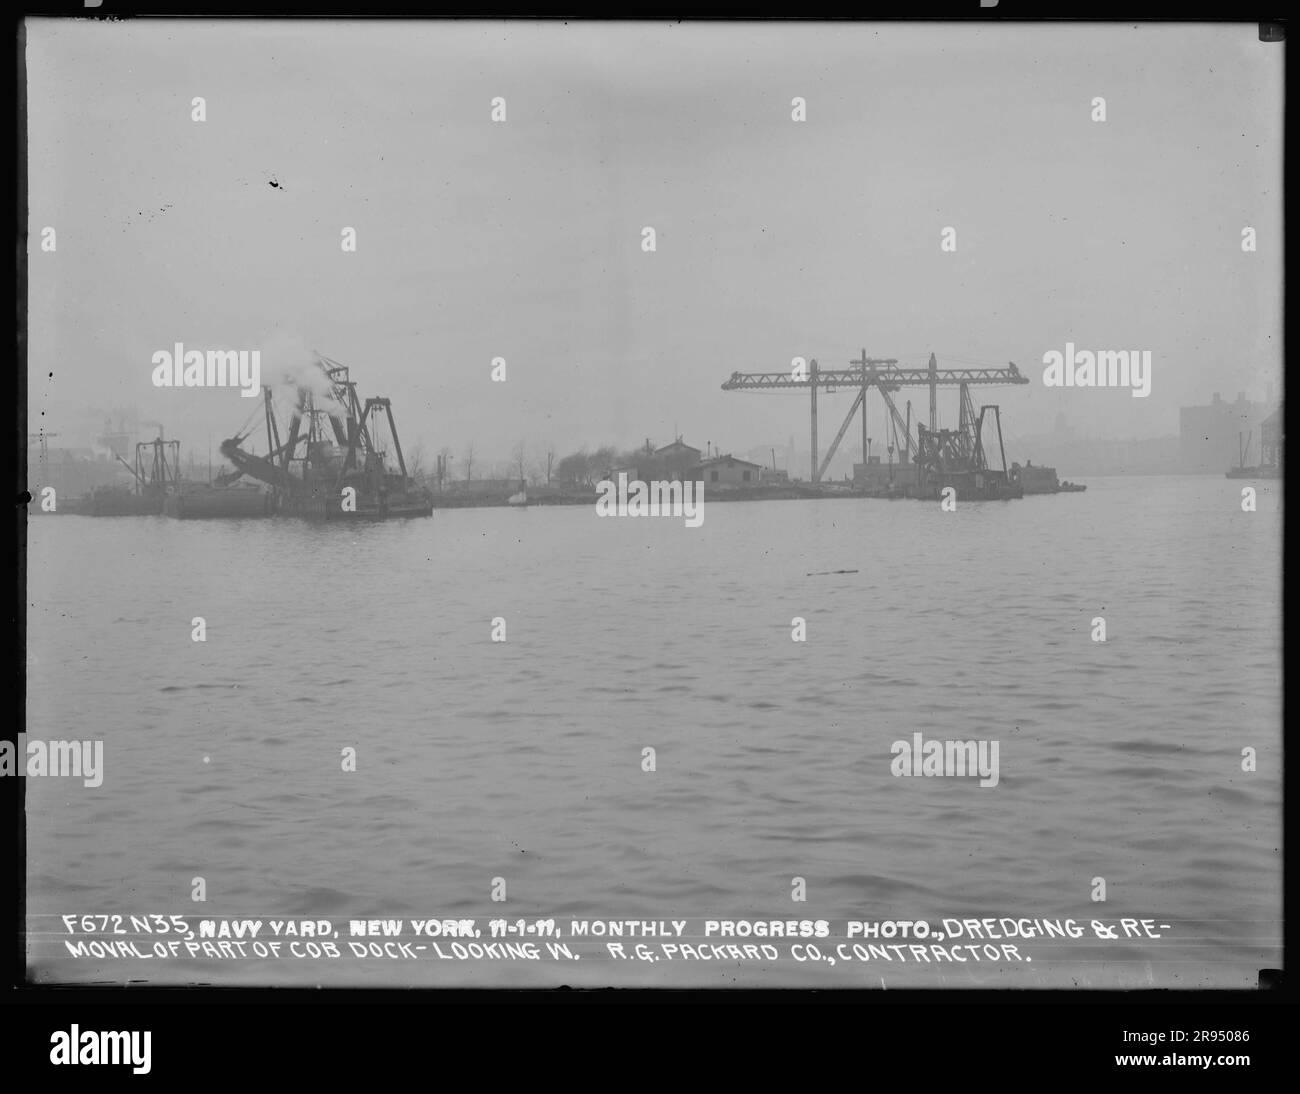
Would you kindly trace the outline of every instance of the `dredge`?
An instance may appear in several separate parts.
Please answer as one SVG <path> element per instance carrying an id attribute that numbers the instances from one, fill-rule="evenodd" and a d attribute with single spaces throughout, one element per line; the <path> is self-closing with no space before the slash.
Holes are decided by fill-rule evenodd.
<path id="1" fill-rule="evenodd" d="M 431 516 L 433 495 L 408 475 L 389 400 L 378 396 L 361 400 L 346 366 L 318 354 L 316 363 L 329 387 L 329 395 L 319 400 L 309 386 L 297 385 L 297 402 L 284 433 L 280 431 L 269 386 L 263 386 L 263 406 L 268 455 L 258 456 L 241 447 L 257 426 L 250 427 L 219 445 L 221 454 L 234 465 L 234 471 L 219 477 L 218 487 L 229 487 L 242 475 L 270 486 L 270 513 L 324 521 L 349 521 Z M 384 423 L 391 446 L 380 447 L 379 438 Z"/>
<path id="2" fill-rule="evenodd" d="M 1024 490 L 1019 480 L 1008 473 L 1001 429 L 1000 410 L 997 405 L 982 405 L 978 416 L 974 415 L 968 394 L 963 387 L 959 429 L 931 431 L 918 423 L 917 477 L 914 491 L 905 495 L 938 501 L 946 487 L 954 487 L 958 498 L 992 500 L 1023 497 Z M 984 446 L 984 426 L 986 413 L 993 410 L 1001 468 L 991 467 Z"/>
<path id="3" fill-rule="evenodd" d="M 162 515 L 168 499 L 175 495 L 181 488 L 179 440 L 166 440 L 159 436 L 154 441 L 136 443 L 134 466 L 118 455 L 114 456 L 133 476 L 131 487 L 101 486 L 85 497 L 75 499 L 65 507 L 65 512 L 93 516 L 133 516 Z"/>

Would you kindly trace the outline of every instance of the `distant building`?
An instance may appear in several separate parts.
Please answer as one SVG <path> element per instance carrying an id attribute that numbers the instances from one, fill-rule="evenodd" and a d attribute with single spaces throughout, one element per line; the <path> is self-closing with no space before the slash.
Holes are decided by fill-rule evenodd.
<path id="1" fill-rule="evenodd" d="M 1260 427 L 1261 443 L 1261 465 L 1265 466 L 1281 468 L 1283 463 L 1284 431 L 1283 408 L 1280 402 L 1277 409 L 1262 422 Z"/>
<path id="2" fill-rule="evenodd" d="M 1057 434 L 1024 437 L 1007 446 L 1007 461 L 1055 467 L 1062 479 L 1073 479 L 1081 475 L 1148 474 L 1178 474 L 1184 472 L 1180 438 L 1175 436 L 1139 439 L 1118 439 L 1075 437 L 1062 441 Z"/>
<path id="3" fill-rule="evenodd" d="M 761 468 L 759 483 L 765 485 L 777 485 L 786 484 L 791 480 L 787 462 L 784 468 L 778 469 L 776 465 L 778 451 L 783 462 L 789 460 L 785 444 L 777 445 L 768 444 L 754 447 L 745 452 L 745 458 L 759 464 Z"/>
<path id="4" fill-rule="evenodd" d="M 871 456 L 866 463 L 853 462 L 853 480 L 855 487 L 874 490 L 887 488 L 892 483 L 907 477 L 909 481 L 914 477 L 913 465 L 909 463 L 905 465 L 897 461 L 891 462 L 882 462 L 879 456 Z"/>
<path id="5" fill-rule="evenodd" d="M 41 449 L 37 446 L 30 446 L 28 452 L 28 476 L 36 494 L 44 486 L 54 486 L 58 498 L 70 498 L 84 496 L 100 486 L 127 485 L 133 482 L 131 471 L 116 460 L 106 460 L 102 455 L 97 457 L 92 449 L 86 447 Z"/>
<path id="6" fill-rule="evenodd" d="M 106 417 L 103 434 L 95 439 L 97 445 L 108 450 L 110 459 L 119 457 L 131 461 L 135 444 L 139 437 L 139 428 L 140 424 L 157 425 L 152 422 L 140 423 L 136 407 L 115 408 L 112 415 Z M 116 415 L 116 429 L 114 425 L 113 415 Z"/>
<path id="7" fill-rule="evenodd" d="M 760 477 L 763 470 L 759 464 L 737 458 L 729 454 L 703 461 L 690 470 L 689 477 L 697 481 L 703 481 L 707 486 L 728 487 L 757 486 L 760 482 Z"/>
<path id="8" fill-rule="evenodd" d="M 702 454 L 700 449 L 685 444 L 680 437 L 670 444 L 654 450 L 655 456 L 667 460 L 681 458 L 694 457 L 698 462 L 698 457 Z"/>
<path id="9" fill-rule="evenodd" d="M 686 444 L 679 437 L 670 444 L 654 450 L 652 459 L 646 462 L 650 465 L 645 469 L 654 473 L 643 477 L 648 481 L 655 479 L 670 481 L 680 481 L 690 469 L 700 463 L 701 450 Z"/>
<path id="10" fill-rule="evenodd" d="M 1190 472 L 1215 472 L 1220 474 L 1242 462 L 1242 451 L 1249 436 L 1252 450 L 1257 452 L 1261 437 L 1261 426 L 1267 414 L 1267 405 L 1248 401 L 1242 391 L 1233 403 L 1224 402 L 1218 393 L 1214 394 L 1212 403 L 1207 406 L 1180 408 L 1180 453 L 1182 470 Z M 1244 462 L 1249 465 L 1255 462 L 1247 452 Z"/>
<path id="11" fill-rule="evenodd" d="M 623 461 L 612 466 L 605 477 L 615 481 L 620 473 L 626 473 L 629 480 L 652 481 L 679 481 L 689 476 L 689 471 L 700 464 L 701 450 L 685 444 L 679 436 L 674 442 L 659 448 L 652 447 L 648 439 L 643 447 L 623 457 Z"/>

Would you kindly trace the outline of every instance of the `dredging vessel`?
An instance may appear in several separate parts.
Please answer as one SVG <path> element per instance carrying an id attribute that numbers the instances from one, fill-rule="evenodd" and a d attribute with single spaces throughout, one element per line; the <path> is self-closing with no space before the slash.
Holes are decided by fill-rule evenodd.
<path id="1" fill-rule="evenodd" d="M 328 387 L 321 395 L 305 384 L 296 385 L 297 401 L 283 435 L 276 416 L 271 387 L 263 387 L 263 412 L 268 452 L 260 457 L 242 447 L 256 425 L 222 442 L 220 452 L 235 468 L 219 485 L 224 486 L 243 475 L 269 485 L 269 513 L 323 521 L 365 521 L 432 516 L 433 496 L 409 476 L 388 397 L 360 398 L 346 366 L 318 354 L 315 364 Z M 380 435 L 386 429 L 387 439 L 381 446 Z"/>
<path id="2" fill-rule="evenodd" d="M 74 498 L 63 504 L 61 511 L 67 514 L 103 517 L 132 516 L 154 516 L 163 514 L 167 500 L 181 489 L 179 440 L 166 440 L 160 436 L 154 440 L 136 443 L 134 464 L 129 463 L 118 454 L 114 458 L 132 474 L 131 485 L 101 485 L 83 497 Z"/>
<path id="3" fill-rule="evenodd" d="M 975 500 L 998 500 L 1024 497 L 1023 486 L 1008 472 L 1001 429 L 1000 408 L 996 405 L 982 405 L 978 416 L 974 413 L 967 394 L 963 389 L 960 407 L 960 424 L 957 430 L 940 429 L 932 431 L 918 424 L 918 441 L 916 457 L 916 482 L 905 486 L 905 496 L 934 500 L 941 498 L 948 487 L 954 488 L 959 498 Z M 993 464 L 985 448 L 984 418 L 991 409 L 996 430 L 1000 467 Z"/>

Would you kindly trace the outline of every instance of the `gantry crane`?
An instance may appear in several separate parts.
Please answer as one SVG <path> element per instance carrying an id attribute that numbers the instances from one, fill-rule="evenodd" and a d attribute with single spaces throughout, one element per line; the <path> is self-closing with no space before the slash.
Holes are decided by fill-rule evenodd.
<path id="1" fill-rule="evenodd" d="M 962 432 L 968 434 L 969 387 L 975 385 L 1024 385 L 1030 382 L 1011 361 L 1006 368 L 938 368 L 935 355 L 931 353 L 926 368 L 899 368 L 897 358 L 868 358 L 864 348 L 860 358 L 850 360 L 848 369 L 821 369 L 813 358 L 802 375 L 794 368 L 791 372 L 751 373 L 733 372 L 721 390 L 786 390 L 807 388 L 810 392 L 812 480 L 817 483 L 825 472 L 854 416 L 861 407 L 862 445 L 865 461 L 868 448 L 866 408 L 867 391 L 874 387 L 879 391 L 889 411 L 894 428 L 903 430 L 902 463 L 909 463 L 916 448 L 908 422 L 903 420 L 890 394 L 905 386 L 928 386 L 930 390 L 929 434 L 937 434 L 937 388 L 956 386 L 961 388 Z M 829 394 L 842 385 L 856 390 L 855 399 L 822 461 L 818 464 L 818 388 L 826 388 Z"/>
<path id="2" fill-rule="evenodd" d="M 27 434 L 29 446 L 34 441 L 39 441 L 40 455 L 40 461 L 44 466 L 48 461 L 48 442 L 50 438 L 61 436 L 56 432 L 42 432 L 36 433 L 31 433 Z"/>

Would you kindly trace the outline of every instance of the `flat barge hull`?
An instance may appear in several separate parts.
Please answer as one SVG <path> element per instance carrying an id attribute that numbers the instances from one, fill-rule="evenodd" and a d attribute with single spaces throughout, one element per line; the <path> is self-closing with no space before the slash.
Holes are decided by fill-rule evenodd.
<path id="1" fill-rule="evenodd" d="M 179 519 L 243 519 L 262 518 L 272 515 L 274 510 L 271 495 L 260 491 L 243 489 L 215 489 L 178 494 L 168 498 L 164 508 L 166 515 Z"/>
<path id="2" fill-rule="evenodd" d="M 320 496 L 287 496 L 281 498 L 277 515 L 321 522 L 370 522 L 397 519 L 409 519 L 431 517 L 434 505 L 432 495 L 422 496 L 415 494 L 393 499 L 379 500 L 363 495 L 357 497 L 355 509 L 344 509 L 340 498 Z"/>

